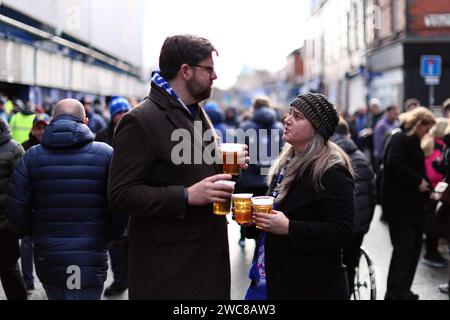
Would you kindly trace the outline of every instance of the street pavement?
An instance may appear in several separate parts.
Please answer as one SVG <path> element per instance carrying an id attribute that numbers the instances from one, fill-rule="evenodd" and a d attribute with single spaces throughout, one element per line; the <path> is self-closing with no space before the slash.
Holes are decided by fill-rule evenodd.
<path id="1" fill-rule="evenodd" d="M 374 261 L 377 287 L 377 299 L 383 299 L 385 294 L 390 260 L 392 252 L 392 247 L 389 235 L 388 225 L 380 221 L 381 209 L 378 205 L 370 229 L 363 242 L 363 247 L 367 250 Z M 424 250 L 422 249 L 421 259 L 419 262 L 412 287 L 412 291 L 420 296 L 420 300 L 448 300 L 448 296 L 440 292 L 438 288 L 439 285 L 448 281 L 449 272 L 448 267 L 442 268 L 431 268 L 421 263 Z M 442 241 L 439 249 L 443 256 L 449 259 L 448 248 L 446 242 Z"/>
<path id="2" fill-rule="evenodd" d="M 377 288 L 377 299 L 383 299 L 385 294 L 387 276 L 392 249 L 387 225 L 380 221 L 380 215 L 381 211 L 378 206 L 369 232 L 365 237 L 363 245 L 369 253 L 374 262 Z M 241 248 L 238 244 L 240 233 L 239 226 L 228 216 L 229 224 L 229 234 L 231 269 L 231 296 L 232 300 L 240 300 L 244 298 L 246 290 L 249 284 L 248 272 L 252 259 L 255 246 L 255 241 L 247 239 L 245 248 Z M 437 269 L 428 267 L 419 262 L 415 279 L 412 287 L 412 291 L 420 295 L 420 300 L 447 300 L 448 296 L 439 292 L 438 285 L 448 281 L 448 268 Z M 46 296 L 41 284 L 37 279 L 36 282 L 36 290 L 30 295 L 29 299 L 36 300 L 45 300 Z M 123 300 L 128 299 L 128 293 L 124 292 L 122 295 L 111 298 L 109 297 L 102 297 L 106 300 Z M 442 242 L 440 248 L 441 253 L 449 260 L 447 243 Z M 112 281 L 112 274 L 109 270 L 107 280 L 105 284 L 105 289 Z M 0 284 L 0 300 L 6 299 L 2 288 Z"/>

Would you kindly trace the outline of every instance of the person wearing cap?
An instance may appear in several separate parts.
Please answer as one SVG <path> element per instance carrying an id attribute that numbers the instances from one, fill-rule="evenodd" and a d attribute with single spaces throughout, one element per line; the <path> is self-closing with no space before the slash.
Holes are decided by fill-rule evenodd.
<path id="1" fill-rule="evenodd" d="M 289 116 L 284 120 L 285 125 L 284 136 L 286 144 L 282 153 L 270 170 L 268 178 L 269 192 L 275 199 L 272 214 L 254 214 L 255 225 L 261 229 L 250 274 L 252 282 L 245 299 L 279 299 L 292 300 L 349 299 L 349 291 L 346 271 L 342 259 L 342 249 L 351 243 L 354 232 L 354 174 L 348 155 L 329 139 L 336 130 L 339 119 L 334 106 L 324 95 L 313 93 L 300 95 L 292 102 Z M 250 226 L 246 229 L 248 237 L 254 237 L 259 233 L 257 228 Z"/>
<path id="2" fill-rule="evenodd" d="M 21 241 L 21 265 L 23 277 L 26 287 L 28 294 L 30 294 L 35 289 L 33 271 L 33 257 L 32 242 L 30 237 L 24 237 Z M 33 125 L 29 134 L 29 140 L 22 143 L 22 146 L 26 152 L 28 150 L 32 147 L 41 143 L 44 132 L 45 129 L 50 122 L 50 116 L 44 113 L 36 115 L 33 121 Z"/>
<path id="3" fill-rule="evenodd" d="M 42 140 L 44 133 L 45 129 L 50 122 L 50 120 L 51 120 L 49 115 L 44 113 L 43 113 L 36 115 L 34 118 L 32 127 L 29 133 L 29 139 L 26 141 L 22 143 L 22 145 L 25 150 L 26 151 L 32 147 L 40 143 Z"/>
<path id="4" fill-rule="evenodd" d="M 104 296 L 115 296 L 124 292 L 128 287 L 128 236 L 124 235 L 121 240 L 109 246 L 109 252 L 111 263 L 111 267 L 114 279 L 111 285 L 105 289 Z M 114 97 L 109 106 L 111 121 L 107 128 L 104 129 L 97 134 L 95 140 L 101 142 L 107 143 L 108 145 L 112 146 L 113 142 L 114 132 L 119 122 L 125 114 L 131 110 L 131 107 L 127 99 L 120 97 Z M 128 214 L 121 215 L 123 228 L 125 231 L 128 220 Z"/>
<path id="5" fill-rule="evenodd" d="M 117 126 L 119 122 L 126 113 L 132 109 L 127 99 L 120 97 L 115 97 L 111 102 L 109 106 L 109 110 L 111 119 L 110 124 L 104 129 L 98 132 L 95 140 L 106 143 L 111 146 L 113 142 L 114 131 Z"/>

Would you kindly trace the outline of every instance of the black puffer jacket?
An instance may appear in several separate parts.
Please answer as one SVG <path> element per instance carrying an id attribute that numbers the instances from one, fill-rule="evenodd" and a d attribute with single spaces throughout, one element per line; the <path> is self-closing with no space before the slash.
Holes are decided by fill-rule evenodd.
<path id="1" fill-rule="evenodd" d="M 17 163 L 25 152 L 21 145 L 14 141 L 12 138 L 9 126 L 2 120 L 0 120 L 0 230 L 8 229 L 11 227 L 6 217 L 5 208 L 5 198 L 8 187 L 9 186 L 10 178 L 14 170 Z"/>
<path id="2" fill-rule="evenodd" d="M 340 147 L 350 156 L 353 168 L 356 174 L 355 199 L 355 234 L 367 233 L 372 220 L 376 203 L 376 193 L 375 174 L 366 156 L 360 151 L 352 140 L 343 135 L 335 134 L 330 140 L 337 144 Z"/>

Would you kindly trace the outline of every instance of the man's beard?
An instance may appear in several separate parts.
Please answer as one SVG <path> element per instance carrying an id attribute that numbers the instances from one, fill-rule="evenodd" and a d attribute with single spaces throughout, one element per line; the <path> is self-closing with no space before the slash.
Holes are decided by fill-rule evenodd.
<path id="1" fill-rule="evenodd" d="M 204 87 L 200 84 L 194 79 L 190 80 L 186 83 L 186 88 L 189 93 L 196 101 L 196 102 L 200 102 L 205 100 L 209 98 L 211 96 L 212 88 L 211 86 Z"/>

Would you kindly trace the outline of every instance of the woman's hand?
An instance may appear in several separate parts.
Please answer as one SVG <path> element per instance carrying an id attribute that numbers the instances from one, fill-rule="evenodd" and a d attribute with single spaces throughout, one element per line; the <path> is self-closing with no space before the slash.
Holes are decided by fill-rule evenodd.
<path id="1" fill-rule="evenodd" d="M 256 224 L 259 227 L 264 231 L 279 235 L 289 235 L 289 219 L 285 216 L 283 212 L 274 210 L 273 209 L 272 214 L 254 213 L 253 217 Z"/>

